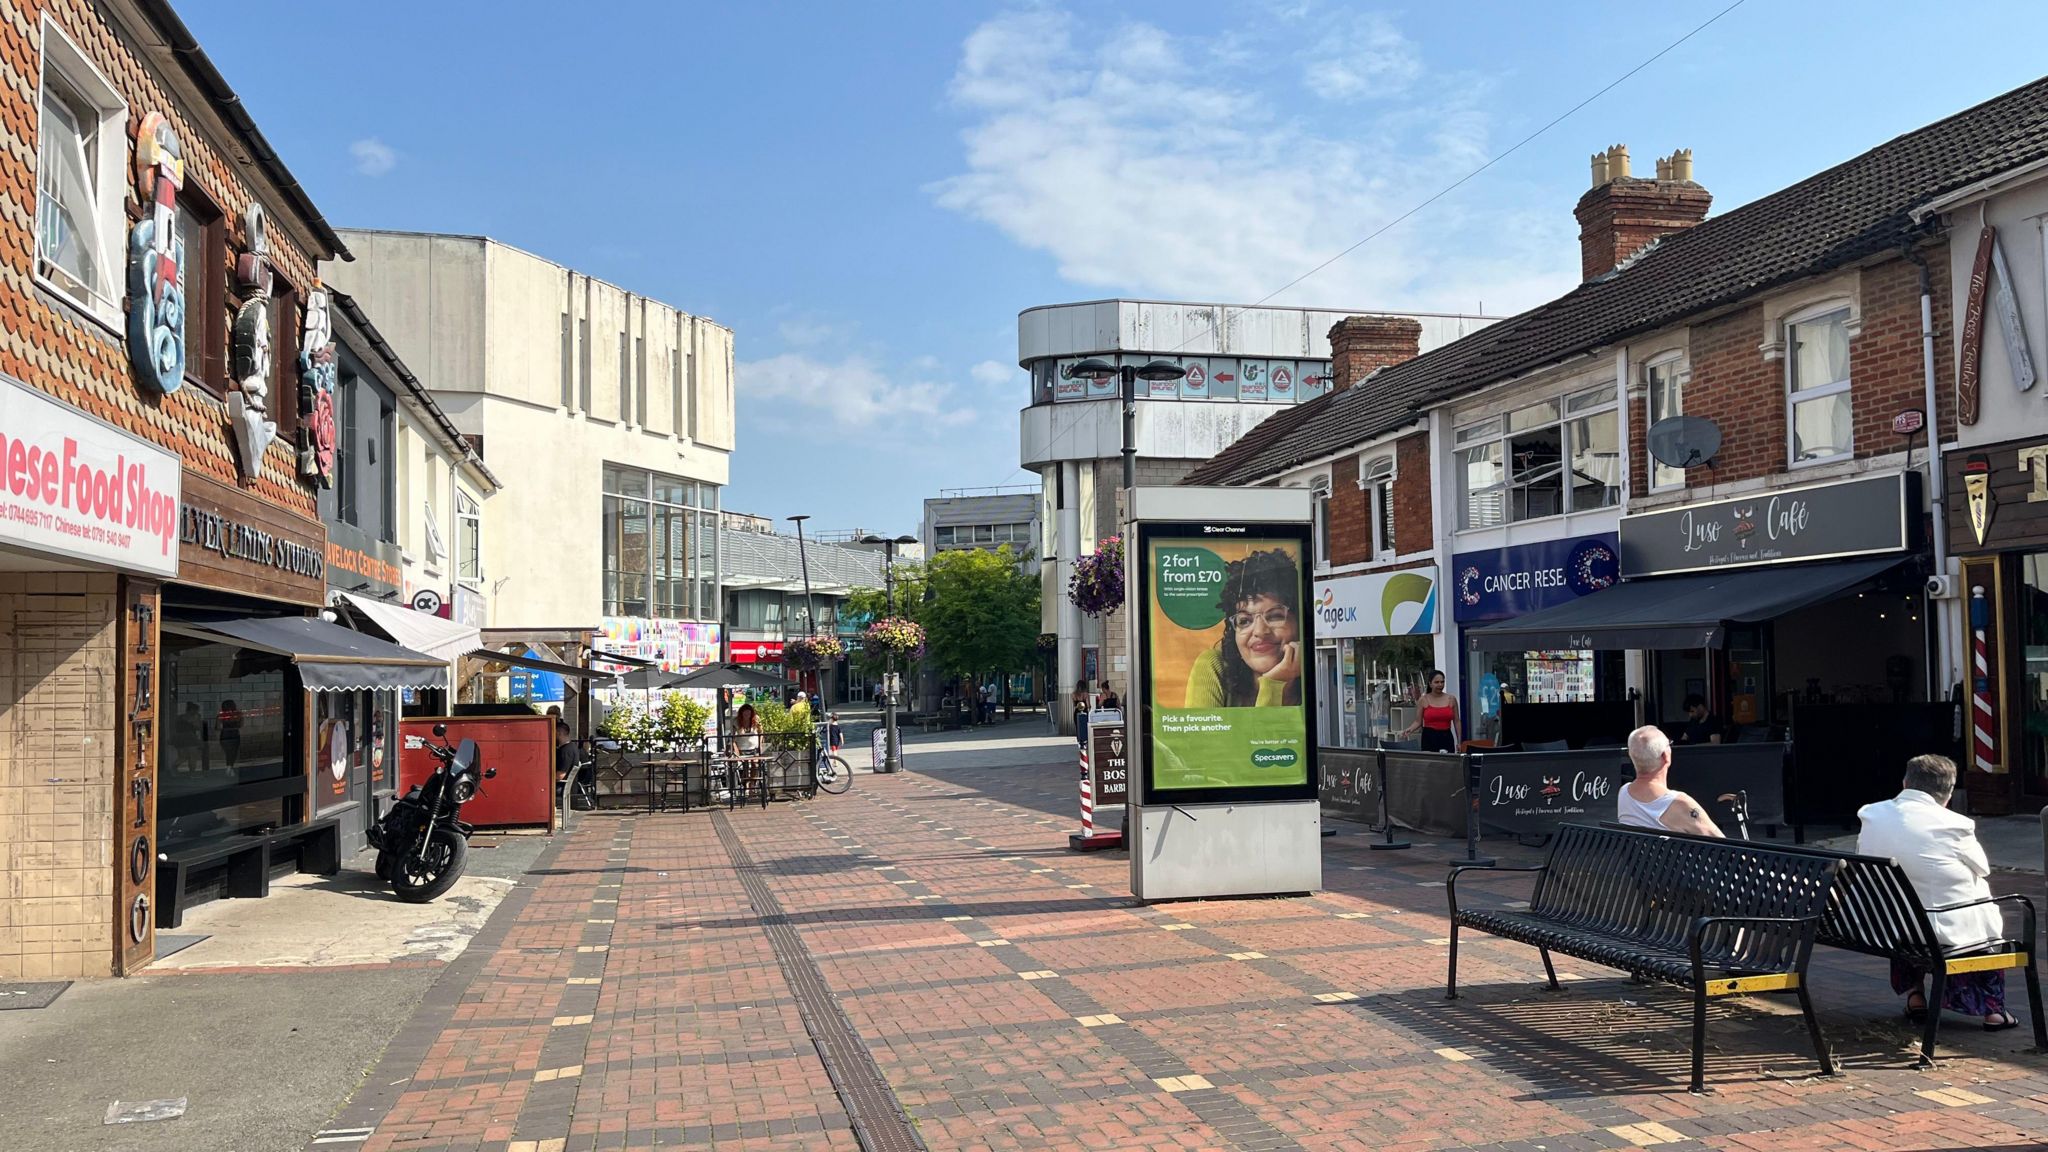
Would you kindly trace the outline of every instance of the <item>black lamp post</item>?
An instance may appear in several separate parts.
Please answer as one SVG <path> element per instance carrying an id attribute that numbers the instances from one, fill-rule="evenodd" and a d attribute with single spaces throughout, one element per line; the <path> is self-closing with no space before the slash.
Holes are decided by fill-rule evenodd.
<path id="1" fill-rule="evenodd" d="M 793 515 L 785 518 L 795 523 L 799 545 L 800 568 L 805 591 L 806 605 L 806 636 L 815 635 L 817 630 L 817 621 L 808 573 L 807 558 L 803 532 L 803 523 L 810 517 L 807 515 Z"/>
<path id="2" fill-rule="evenodd" d="M 1154 359 L 1142 365 L 1116 365 L 1100 357 L 1091 357 L 1069 366 L 1065 373 L 1070 378 L 1079 377 L 1093 379 L 1120 378 L 1123 407 L 1122 445 L 1123 471 L 1123 488 L 1135 488 L 1135 384 L 1137 380 L 1156 381 L 1180 380 L 1186 376 L 1186 367 L 1164 359 Z"/>
<path id="3" fill-rule="evenodd" d="M 898 727 L 898 701 L 900 689 L 896 673 L 894 649 L 887 652 L 884 686 L 885 749 L 883 763 L 875 766 L 877 772 L 892 773 L 901 769 L 901 758 Z M 870 535 L 862 538 L 861 543 L 883 545 L 885 549 L 885 593 L 886 611 L 893 617 L 893 564 L 896 547 L 916 543 L 918 538 L 907 535 L 891 538 Z"/>

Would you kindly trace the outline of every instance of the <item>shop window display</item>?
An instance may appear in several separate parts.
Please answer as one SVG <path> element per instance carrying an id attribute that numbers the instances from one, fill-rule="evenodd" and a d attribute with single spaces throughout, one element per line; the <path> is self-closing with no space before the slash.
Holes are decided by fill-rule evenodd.
<path id="1" fill-rule="evenodd" d="M 1351 639 L 1344 672 L 1344 724 L 1347 734 L 1356 733 L 1355 744 L 1371 748 L 1379 740 L 1392 738 L 1415 723 L 1415 701 L 1427 688 L 1422 678 L 1434 664 L 1433 638 L 1424 635 Z"/>
<path id="2" fill-rule="evenodd" d="M 1625 690 L 1623 653 L 1585 650 L 1548 650 L 1519 652 L 1473 652 L 1466 664 L 1468 740 L 1495 741 L 1499 740 L 1503 705 L 1529 703 L 1588 703 L 1619 698 Z"/>
<path id="3" fill-rule="evenodd" d="M 286 818 L 284 798 L 250 798 L 265 785 L 298 773 L 301 761 L 291 753 L 296 699 L 287 658 L 167 633 L 162 638 L 163 691 L 160 704 L 167 737 L 160 745 L 159 795 L 164 818 L 161 837 L 166 848 L 201 838 L 282 824 Z"/>
<path id="4" fill-rule="evenodd" d="M 2021 787 L 2029 796 L 2048 792 L 2048 554 L 2030 554 L 2021 558 L 2017 618 L 2020 688 L 2015 704 L 2018 710 L 2020 755 L 2013 758 L 2024 775 Z"/>

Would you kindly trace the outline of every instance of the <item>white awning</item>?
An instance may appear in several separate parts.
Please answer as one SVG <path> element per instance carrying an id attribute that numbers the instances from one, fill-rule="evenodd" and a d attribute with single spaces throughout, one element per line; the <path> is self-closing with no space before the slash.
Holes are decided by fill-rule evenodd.
<path id="1" fill-rule="evenodd" d="M 349 608 L 370 622 L 390 639 L 403 646 L 450 662 L 482 645 L 479 630 L 405 607 L 347 593 L 341 593 Z"/>

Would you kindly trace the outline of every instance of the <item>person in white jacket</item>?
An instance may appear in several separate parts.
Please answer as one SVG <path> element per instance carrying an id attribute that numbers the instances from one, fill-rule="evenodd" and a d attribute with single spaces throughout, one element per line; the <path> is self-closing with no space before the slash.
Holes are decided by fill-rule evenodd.
<path id="1" fill-rule="evenodd" d="M 1958 775 L 1954 762 L 1940 755 L 1919 755 L 1907 762 L 1901 793 L 1893 799 L 1866 805 L 1859 812 L 1858 854 L 1892 858 L 1903 868 L 1925 908 L 1932 909 L 1991 897 L 1988 860 L 1971 819 L 1946 808 Z M 1980 1017 L 1987 1031 L 2016 1027 L 2018 1020 L 2005 1010 L 2003 971 L 1951 974 L 1945 981 L 1942 1009 Z M 2004 938 L 2003 918 L 1997 905 L 1985 904 L 1931 915 L 1938 938 L 1949 953 L 1966 952 Z M 1928 1008 L 1922 984 L 1925 973 L 1894 961 L 1891 978 L 1895 992 L 1907 994 L 1907 1016 L 1922 1021 Z"/>

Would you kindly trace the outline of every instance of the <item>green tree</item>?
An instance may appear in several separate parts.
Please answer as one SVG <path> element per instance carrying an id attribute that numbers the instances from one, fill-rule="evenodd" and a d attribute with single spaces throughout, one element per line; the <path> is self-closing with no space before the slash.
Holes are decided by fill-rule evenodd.
<path id="1" fill-rule="evenodd" d="M 927 632 L 927 662 L 944 675 L 958 676 L 1027 671 L 1039 665 L 1036 643 L 1040 630 L 1040 582 L 1018 570 L 1018 555 L 1005 545 L 994 552 L 976 549 L 940 552 L 925 563 L 915 611 L 911 615 Z M 899 606 L 904 602 L 899 579 Z"/>

